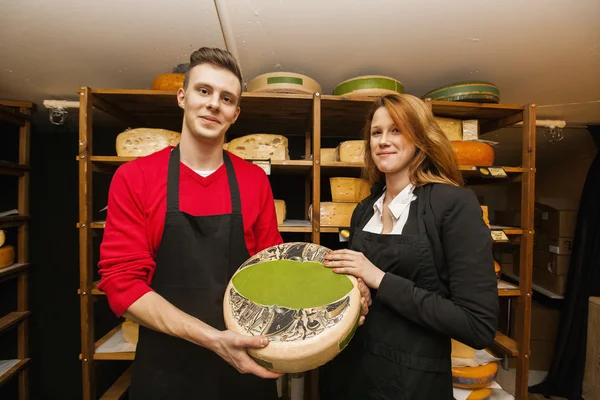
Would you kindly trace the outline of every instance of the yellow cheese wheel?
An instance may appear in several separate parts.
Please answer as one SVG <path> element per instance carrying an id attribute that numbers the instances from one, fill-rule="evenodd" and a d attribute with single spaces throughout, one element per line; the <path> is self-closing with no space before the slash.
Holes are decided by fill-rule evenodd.
<path id="1" fill-rule="evenodd" d="M 492 166 L 494 163 L 495 154 L 493 148 L 488 143 L 469 141 L 452 141 L 451 143 L 455 153 L 458 164 L 464 166 Z"/>
<path id="2" fill-rule="evenodd" d="M 335 148 L 322 148 L 320 149 L 321 153 L 320 155 L 321 163 L 328 163 L 335 162 L 337 161 L 336 157 Z"/>
<path id="3" fill-rule="evenodd" d="M 350 225 L 352 214 L 358 203 L 323 202 L 320 202 L 320 226 L 349 227 Z M 309 208 L 309 213 L 310 219 L 312 222 L 312 203 Z"/>
<path id="4" fill-rule="evenodd" d="M 365 140 L 352 140 L 342 142 L 337 146 L 335 152 L 336 160 L 341 162 L 350 163 L 355 163 L 357 164 L 364 163 L 365 145 Z"/>
<path id="5" fill-rule="evenodd" d="M 312 94 L 316 92 L 321 92 L 321 87 L 314 79 L 302 74 L 287 72 L 274 72 L 260 75 L 248 82 L 247 88 L 248 92 L 265 93 L 287 93 L 308 94 Z"/>
<path id="6" fill-rule="evenodd" d="M 175 91 L 183 87 L 183 84 L 185 75 L 177 73 L 168 73 L 159 75 L 155 78 L 152 84 L 152 89 L 156 90 Z"/>
<path id="7" fill-rule="evenodd" d="M 176 146 L 180 141 L 181 133 L 164 129 L 142 128 L 136 128 L 122 132 L 117 136 L 116 143 L 116 147 L 117 155 L 121 157 L 139 157 L 148 155 L 161 150 L 169 146 Z"/>
<path id="8" fill-rule="evenodd" d="M 273 134 L 261 134 L 252 134 L 244 136 L 231 140 L 227 148 L 228 151 L 242 158 L 251 160 L 254 159 L 266 159 L 282 161 L 289 160 L 288 144 L 288 140 L 285 136 Z"/>
<path id="9" fill-rule="evenodd" d="M 329 179 L 333 202 L 357 203 L 370 195 L 370 185 L 368 181 L 363 179 L 346 177 L 333 177 Z"/>
<path id="10" fill-rule="evenodd" d="M 467 398 L 467 400 L 486 400 L 490 398 L 492 391 L 490 388 L 485 388 L 481 389 L 473 390 Z"/>
<path id="11" fill-rule="evenodd" d="M 5 236 L 5 232 L 2 230 L 0 230 L 0 247 L 2 247 L 4 245 L 6 237 Z"/>
<path id="12" fill-rule="evenodd" d="M 15 250 L 13 246 L 11 245 L 5 245 L 7 246 L 0 247 L 0 268 L 4 268 L 9 266 L 13 264 L 15 261 Z"/>
<path id="13" fill-rule="evenodd" d="M 125 339 L 128 343 L 137 344 L 139 335 L 139 324 L 136 323 L 130 320 L 126 320 L 122 325 L 122 332 Z"/>
<path id="14" fill-rule="evenodd" d="M 287 215 L 286 214 L 286 204 L 284 200 L 276 200 L 278 199 L 274 200 L 275 204 L 277 220 L 278 225 L 282 225 L 285 220 Z"/>
<path id="15" fill-rule="evenodd" d="M 460 388 L 471 389 L 475 389 L 484 388 L 490 385 L 496 378 L 498 370 L 498 362 L 489 362 L 491 363 L 476 367 L 452 367 L 452 372 L 453 386 Z"/>

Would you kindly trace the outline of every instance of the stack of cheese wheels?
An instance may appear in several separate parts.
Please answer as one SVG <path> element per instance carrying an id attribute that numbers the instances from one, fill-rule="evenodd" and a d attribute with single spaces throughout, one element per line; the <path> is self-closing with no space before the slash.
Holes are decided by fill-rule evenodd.
<path id="1" fill-rule="evenodd" d="M 340 162 L 358 164 L 364 164 L 365 146 L 365 140 L 351 140 L 342 142 L 336 147 L 335 152 L 335 159 Z"/>
<path id="2" fill-rule="evenodd" d="M 477 366 L 452 367 L 452 374 L 453 386 L 457 388 L 468 389 L 473 390 L 474 398 L 487 398 L 482 396 L 487 392 L 475 393 L 479 389 L 485 389 L 493 383 L 497 375 L 498 369 L 498 363 L 494 361 L 483 365 Z M 476 350 L 456 340 L 452 339 L 452 348 L 451 357 L 454 359 L 474 359 Z"/>
<path id="3" fill-rule="evenodd" d="M 240 157 L 249 160 L 255 160 L 268 159 L 278 161 L 289 160 L 288 141 L 287 137 L 281 135 L 260 133 L 258 134 L 250 134 L 231 140 L 227 146 L 227 151 Z"/>
<path id="4" fill-rule="evenodd" d="M 334 88 L 332 95 L 350 97 L 359 97 L 363 96 L 368 97 L 376 97 L 389 94 L 399 94 L 404 93 L 404 88 L 401 82 L 389 76 L 375 75 L 366 75 L 364 76 L 359 76 L 343 81 Z"/>
<path id="5" fill-rule="evenodd" d="M 466 81 L 462 82 L 456 82 L 433 90 L 424 95 L 423 98 L 429 98 L 433 100 L 448 101 L 461 101 L 485 103 L 499 103 L 500 99 L 500 93 L 498 88 L 492 83 L 484 81 Z"/>
<path id="6" fill-rule="evenodd" d="M 451 142 L 458 164 L 462 166 L 493 166 L 495 157 L 494 149 L 488 143 L 473 141 L 453 141 Z"/>
<path id="7" fill-rule="evenodd" d="M 181 133 L 164 129 L 142 128 L 136 128 L 122 132 L 117 136 L 116 143 L 116 147 L 117 155 L 121 157 L 139 157 L 148 155 L 161 150 L 169 146 L 175 146 L 180 143 Z"/>
<path id="8" fill-rule="evenodd" d="M 305 75 L 289 72 L 274 72 L 260 75 L 248 82 L 247 87 L 248 92 L 265 93 L 283 93 L 306 94 L 321 93 L 321 86 L 313 79 Z"/>
<path id="9" fill-rule="evenodd" d="M 277 221 L 278 225 L 282 225 L 285 220 L 287 216 L 286 204 L 284 200 L 274 199 L 275 204 Z"/>
<path id="10" fill-rule="evenodd" d="M 370 185 L 368 181 L 360 178 L 342 177 L 333 177 L 329 179 L 333 202 L 350 203 L 357 203 L 370 195 Z"/>
<path id="11" fill-rule="evenodd" d="M 241 265 L 228 284 L 224 298 L 224 319 L 227 329 L 246 335 L 265 335 L 271 340 L 267 347 L 260 349 L 248 349 L 249 355 L 266 368 L 281 373 L 297 373 L 314 369 L 328 362 L 343 350 L 352 338 L 357 327 L 360 315 L 360 295 L 355 277 L 335 273 L 323 265 L 324 257 L 331 250 L 312 243 L 292 242 L 267 248 L 253 256 Z"/>
<path id="12" fill-rule="evenodd" d="M 6 236 L 4 231 L 0 229 L 0 269 L 7 267 L 13 264 L 15 260 L 16 255 L 14 246 L 10 245 L 5 245 Z"/>

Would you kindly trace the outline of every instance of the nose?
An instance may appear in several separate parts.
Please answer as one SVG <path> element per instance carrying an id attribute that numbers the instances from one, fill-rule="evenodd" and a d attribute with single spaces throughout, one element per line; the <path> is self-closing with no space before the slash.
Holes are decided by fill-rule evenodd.
<path id="1" fill-rule="evenodd" d="M 379 145 L 383 147 L 391 145 L 389 140 L 390 138 L 390 133 L 387 131 L 383 131 L 380 137 L 380 140 Z"/>
<path id="2" fill-rule="evenodd" d="M 218 111 L 219 107 L 219 96 L 215 94 L 211 96 L 210 97 L 207 104 L 207 108 L 214 111 Z"/>

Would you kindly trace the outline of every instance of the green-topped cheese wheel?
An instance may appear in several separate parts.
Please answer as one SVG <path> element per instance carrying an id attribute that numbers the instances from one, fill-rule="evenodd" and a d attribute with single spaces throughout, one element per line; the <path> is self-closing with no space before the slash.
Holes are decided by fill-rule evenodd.
<path id="1" fill-rule="evenodd" d="M 248 349 L 248 353 L 260 364 L 273 371 L 284 373 L 296 373 L 314 369 L 328 362 L 343 350 L 353 336 L 360 317 L 360 295 L 355 277 L 335 273 L 323 265 L 324 257 L 331 250 L 319 245 L 302 242 L 293 242 L 267 248 L 248 259 L 236 272 L 229 282 L 224 299 L 224 317 L 227 328 L 245 335 L 266 335 L 271 343 L 264 349 Z"/>
<path id="2" fill-rule="evenodd" d="M 423 98 L 431 98 L 432 100 L 449 101 L 460 101 L 486 103 L 499 103 L 500 99 L 500 93 L 498 88 L 492 83 L 484 81 L 467 81 L 463 82 L 456 82 L 433 90 L 424 95 Z"/>
<path id="3" fill-rule="evenodd" d="M 247 88 L 248 92 L 265 93 L 281 93 L 304 94 L 312 94 L 316 92 L 321 92 L 321 86 L 313 79 L 305 75 L 289 72 L 273 72 L 260 75 L 248 82 Z"/>
<path id="4" fill-rule="evenodd" d="M 359 96 L 374 97 L 390 94 L 399 94 L 404 93 L 404 88 L 401 82 L 391 77 L 378 75 L 367 75 L 352 78 L 342 82 L 335 87 L 333 91 L 333 95 L 349 97 Z"/>

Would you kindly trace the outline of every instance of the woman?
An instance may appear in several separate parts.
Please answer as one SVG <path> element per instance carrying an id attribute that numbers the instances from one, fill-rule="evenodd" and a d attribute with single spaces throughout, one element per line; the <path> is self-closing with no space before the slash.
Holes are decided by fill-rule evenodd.
<path id="1" fill-rule="evenodd" d="M 372 305 L 364 323 L 346 349 L 335 359 L 323 367 L 320 377 L 321 399 L 427 399 L 444 400 L 453 398 L 451 370 L 451 337 L 479 350 L 492 344 L 497 326 L 498 299 L 490 233 L 482 218 L 482 211 L 474 193 L 462 187 L 463 182 L 451 145 L 424 102 L 412 95 L 388 95 L 377 100 L 369 116 L 365 131 L 365 174 L 372 184 L 371 195 L 358 205 L 352 216 L 349 249 L 330 252 L 325 264 L 337 273 L 349 274 L 361 279 L 372 289 Z"/>

